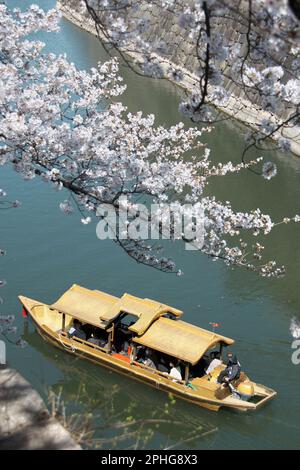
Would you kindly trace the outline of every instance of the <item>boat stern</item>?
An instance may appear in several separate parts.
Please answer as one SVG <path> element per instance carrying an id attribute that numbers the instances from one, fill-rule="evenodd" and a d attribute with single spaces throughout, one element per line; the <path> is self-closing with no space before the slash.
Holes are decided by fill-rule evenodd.
<path id="1" fill-rule="evenodd" d="M 255 409 L 257 409 L 271 400 L 277 395 L 276 391 L 266 386 L 254 383 L 254 389 Z"/>
<path id="2" fill-rule="evenodd" d="M 253 396 L 252 394 L 251 398 L 246 400 L 242 398 L 235 395 L 234 393 L 226 397 L 222 401 L 222 406 L 232 408 L 241 411 L 256 411 L 268 402 L 272 400 L 277 394 L 277 392 L 263 385 L 253 383 L 254 389 Z"/>

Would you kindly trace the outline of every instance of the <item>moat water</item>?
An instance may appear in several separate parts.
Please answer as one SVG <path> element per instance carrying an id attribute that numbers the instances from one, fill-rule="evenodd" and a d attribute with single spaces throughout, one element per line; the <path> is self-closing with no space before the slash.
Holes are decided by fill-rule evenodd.
<path id="1" fill-rule="evenodd" d="M 137 264 L 127 256 L 111 241 L 97 240 L 94 223 L 84 227 L 80 222 L 80 215 L 64 216 L 57 207 L 65 197 L 37 179 L 31 182 L 24 181 L 9 168 L 1 168 L 0 187 L 7 191 L 10 198 L 21 200 L 22 206 L 18 209 L 1 212 L 1 248 L 6 248 L 7 256 L 1 259 L 1 274 L 8 282 L 1 292 L 4 299 L 3 312 L 16 314 L 19 333 L 29 344 L 24 350 L 8 344 L 9 364 L 19 370 L 46 398 L 50 388 L 62 393 L 69 414 L 76 412 L 92 413 L 98 428 L 95 435 L 104 448 L 127 448 L 131 446 L 152 448 L 167 447 L 198 449 L 251 449 L 300 448 L 300 367 L 292 364 L 289 326 L 292 316 L 300 317 L 300 295 L 299 280 L 300 258 L 300 225 L 279 226 L 268 240 L 268 255 L 287 267 L 287 274 L 282 280 L 263 279 L 249 272 L 231 269 L 200 254 L 185 250 L 182 244 L 171 244 L 168 250 L 184 273 L 181 277 L 165 274 Z M 165 394 L 73 357 L 44 342 L 30 325 L 23 321 L 17 295 L 21 294 L 51 303 L 74 283 L 106 291 L 118 296 L 128 292 L 138 296 L 156 299 L 184 310 L 186 320 L 205 328 L 212 322 L 220 323 L 218 332 L 237 340 L 234 348 L 244 369 L 250 377 L 277 390 L 279 395 L 274 401 L 254 414 L 241 414 L 223 410 L 216 414 L 177 400 L 174 405 Z M 293 156 L 270 152 L 267 158 L 275 161 L 278 167 L 278 176 L 269 182 L 249 172 L 216 180 L 211 190 L 222 200 L 231 200 L 235 209 L 260 207 L 275 219 L 300 213 L 300 160 Z M 128 87 L 122 99 L 131 111 L 141 110 L 145 113 L 155 113 L 158 124 L 169 125 L 183 119 L 178 113 L 179 94 L 175 87 L 168 83 L 141 78 L 124 68 L 121 72 Z M 66 53 L 78 67 L 87 69 L 106 57 L 97 39 L 62 18 L 60 34 L 39 34 L 49 51 Z M 239 125 L 225 122 L 217 125 L 206 139 L 216 161 L 240 161 L 243 144 L 243 130 Z M 54 0 L 35 0 L 45 10 L 55 5 Z M 7 1 L 8 6 L 26 7 L 31 1 Z M 128 428 L 116 429 L 115 424 L 128 419 Z M 261 155 L 253 151 L 251 158 Z M 134 419 L 138 422 L 135 426 L 130 424 Z"/>

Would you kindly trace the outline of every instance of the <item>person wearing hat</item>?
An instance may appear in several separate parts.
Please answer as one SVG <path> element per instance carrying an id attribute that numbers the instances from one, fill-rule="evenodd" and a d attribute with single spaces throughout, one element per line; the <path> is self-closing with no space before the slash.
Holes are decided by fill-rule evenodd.
<path id="1" fill-rule="evenodd" d="M 239 378 L 241 370 L 241 366 L 236 356 L 232 352 L 228 352 L 227 355 L 227 363 L 226 367 L 219 375 L 217 379 L 217 382 L 221 384 L 228 384 L 233 381 Z"/>

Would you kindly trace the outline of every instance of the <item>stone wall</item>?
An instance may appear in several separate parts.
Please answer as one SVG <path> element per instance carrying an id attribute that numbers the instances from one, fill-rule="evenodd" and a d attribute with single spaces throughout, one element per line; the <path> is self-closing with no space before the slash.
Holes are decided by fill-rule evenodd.
<path id="1" fill-rule="evenodd" d="M 16 371 L 5 366 L 0 366 L 0 450 L 81 450 L 81 448 L 73 439 L 69 433 L 55 418 L 51 417 L 41 397 L 21 375 Z"/>
<path id="2" fill-rule="evenodd" d="M 174 21 L 173 13 L 148 8 L 146 2 L 136 15 L 136 20 L 143 18 L 148 20 L 150 25 L 143 34 L 143 38 L 151 44 L 155 45 L 161 40 L 168 45 L 169 49 L 167 54 L 168 60 L 156 52 L 152 52 L 152 56 L 158 59 L 165 71 L 171 66 L 176 66 L 183 73 L 183 79 L 175 84 L 191 92 L 198 90 L 199 86 L 199 78 L 196 73 L 199 65 L 194 46 L 188 36 L 188 31 L 184 32 Z M 281 116 L 276 116 L 262 109 L 260 105 L 260 96 L 254 92 L 249 93 L 245 96 L 244 90 L 236 85 L 230 78 L 225 78 L 225 87 L 230 96 L 225 105 L 221 105 L 217 102 L 213 103 L 217 109 L 233 118 L 258 131 L 258 125 L 264 118 L 278 124 L 290 114 L 291 110 L 287 107 L 283 107 Z M 87 15 L 83 15 L 77 10 L 78 0 L 58 0 L 57 5 L 64 17 L 76 25 L 92 34 L 97 35 L 93 20 Z M 290 139 L 291 145 L 291 150 L 295 155 L 300 156 L 300 128 L 283 128 L 272 136 L 277 141 L 281 136 Z M 244 45 L 245 28 L 240 24 L 223 25 L 221 20 L 217 20 L 221 23 L 213 26 L 219 28 L 220 32 L 226 35 L 230 34 L 232 39 Z M 138 62 L 141 58 L 137 47 L 133 43 L 131 50 L 126 53 Z M 101 36 L 102 41 L 106 39 Z"/>

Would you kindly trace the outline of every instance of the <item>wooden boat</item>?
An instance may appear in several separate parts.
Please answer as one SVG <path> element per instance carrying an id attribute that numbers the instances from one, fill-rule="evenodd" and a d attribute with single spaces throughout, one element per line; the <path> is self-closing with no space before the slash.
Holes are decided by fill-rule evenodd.
<path id="1" fill-rule="evenodd" d="M 274 390 L 251 381 L 243 371 L 233 383 L 230 389 L 227 384 L 218 384 L 217 378 L 226 365 L 222 362 L 207 375 L 202 365 L 208 364 L 210 351 L 217 350 L 222 354 L 223 348 L 235 342 L 231 339 L 195 326 L 180 320 L 183 312 L 174 308 L 146 298 L 142 299 L 128 294 L 118 298 L 98 290 L 90 290 L 74 284 L 51 306 L 23 296 L 19 296 L 23 309 L 23 314 L 31 317 L 42 337 L 46 340 L 70 353 L 116 371 L 160 390 L 170 393 L 174 396 L 208 409 L 215 410 L 225 407 L 243 411 L 254 411 L 277 395 Z M 138 358 L 146 350 L 157 357 L 161 363 L 168 361 L 179 362 L 183 380 L 174 379 L 169 372 L 163 372 L 160 363 L 150 367 Z M 93 331 L 105 342 L 104 346 L 97 345 L 76 336 L 70 336 L 69 332 L 76 320 L 80 322 L 85 331 Z M 124 339 L 124 334 L 129 346 L 126 352 L 120 345 Z"/>

